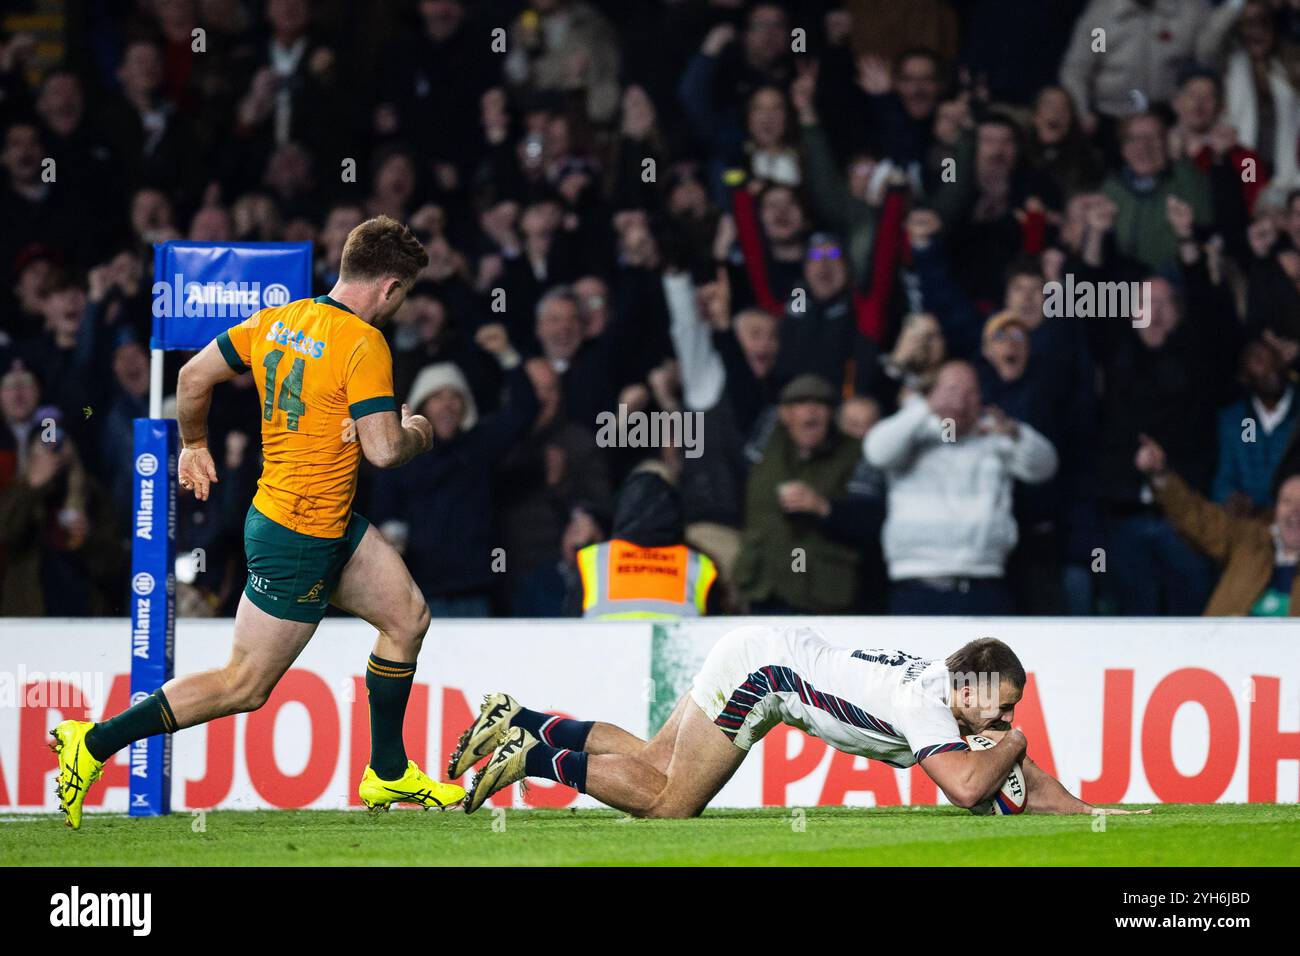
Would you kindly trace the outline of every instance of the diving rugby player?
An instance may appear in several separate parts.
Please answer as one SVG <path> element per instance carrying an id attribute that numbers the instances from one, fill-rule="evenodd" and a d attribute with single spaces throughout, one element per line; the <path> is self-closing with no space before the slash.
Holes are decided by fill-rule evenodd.
<path id="1" fill-rule="evenodd" d="M 998 792 L 1015 763 L 1023 765 L 1029 810 L 1042 813 L 1123 813 L 1131 811 L 1097 809 L 1079 800 L 1026 757 L 1026 738 L 1018 729 L 1007 730 L 1026 683 L 1026 672 L 1011 648 L 992 637 L 973 641 L 943 660 L 930 660 L 891 650 L 856 650 L 830 645 L 810 626 L 749 625 L 729 632 L 711 649 L 692 687 L 654 738 L 646 742 L 612 724 L 571 720 L 529 710 L 504 693 L 490 694 L 451 757 L 447 776 L 456 780 L 488 754 L 492 756 L 475 777 L 465 802 L 467 813 L 477 810 L 493 793 L 529 776 L 561 782 L 636 817 L 684 818 L 699 815 L 740 766 L 752 746 L 779 722 L 795 727 L 845 753 L 879 760 L 899 769 L 919 764 L 954 806 L 975 809 Z M 972 750 L 963 737 L 980 733 L 998 741 L 990 750 Z"/>

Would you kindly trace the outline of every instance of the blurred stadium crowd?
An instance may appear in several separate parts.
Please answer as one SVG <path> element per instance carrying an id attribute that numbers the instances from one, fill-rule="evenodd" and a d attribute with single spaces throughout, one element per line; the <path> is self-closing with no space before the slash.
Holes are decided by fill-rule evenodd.
<path id="1" fill-rule="evenodd" d="M 123 614 L 131 530 L 132 418 L 147 415 L 152 243 L 169 239 L 314 241 L 317 294 L 329 291 L 348 230 L 380 212 L 411 224 L 431 261 L 388 334 L 398 396 L 435 422 L 435 451 L 390 474 L 364 470 L 356 507 L 396 541 L 437 614 L 551 616 L 573 608 L 576 549 L 615 534 L 616 491 L 649 454 L 677 487 L 655 521 L 715 558 L 730 611 L 825 613 L 1201 614 L 1214 591 L 1218 613 L 1287 613 L 1300 505 L 1271 517 L 1280 486 L 1300 466 L 1294 381 L 1300 355 L 1300 0 L 858 0 L 782 3 L 729 0 L 391 0 L 93 0 L 64 4 L 25 0 L 0 38 L 0 614 Z M 231 614 L 244 582 L 241 527 L 259 470 L 259 405 L 248 374 L 214 400 L 210 438 L 222 480 L 207 504 L 180 501 L 178 550 L 203 557 L 182 574 L 182 614 Z M 704 454 L 599 444 L 597 415 L 616 409 L 698 413 Z M 1122 314 L 1092 315 L 1072 290 L 1142 282 L 1143 304 Z M 1261 593 L 1228 557 L 1246 528 L 1262 542 L 1268 586 Z M 1066 312 L 1044 305 L 1062 282 Z M 1164 461 L 1174 483 L 1151 480 Z M 184 355 L 168 356 L 168 385 Z"/>

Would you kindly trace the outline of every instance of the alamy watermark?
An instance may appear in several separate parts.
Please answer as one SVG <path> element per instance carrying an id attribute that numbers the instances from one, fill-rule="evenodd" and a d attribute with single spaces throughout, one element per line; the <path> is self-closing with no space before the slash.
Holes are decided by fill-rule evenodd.
<path id="1" fill-rule="evenodd" d="M 101 672 L 51 672 L 29 671 L 20 663 L 15 671 L 0 671 L 0 708 L 35 707 L 65 710 L 86 707 L 93 709 L 105 699 L 105 675 Z"/>
<path id="2" fill-rule="evenodd" d="M 1149 326 L 1151 319 L 1150 308 L 1152 300 L 1151 283 L 1147 281 L 1115 282 L 1095 282 L 1088 280 L 1076 280 L 1073 273 L 1066 273 L 1063 281 L 1051 281 L 1044 284 L 1043 313 L 1045 317 L 1092 318 L 1121 318 L 1130 320 L 1135 329 Z"/>
<path id="3" fill-rule="evenodd" d="M 51 897 L 49 922 L 52 927 L 61 928 L 91 927 L 96 928 L 113 927 L 130 929 L 136 937 L 151 935 L 152 894 L 148 892 L 83 892 L 78 885 L 72 885 L 68 892 L 55 893 Z"/>
<path id="4" fill-rule="evenodd" d="M 699 458 L 703 453 L 703 412 L 673 411 L 648 412 L 630 409 L 626 404 L 620 403 L 617 412 L 603 411 L 596 416 L 596 444 L 603 448 L 681 448 L 686 458 Z"/>

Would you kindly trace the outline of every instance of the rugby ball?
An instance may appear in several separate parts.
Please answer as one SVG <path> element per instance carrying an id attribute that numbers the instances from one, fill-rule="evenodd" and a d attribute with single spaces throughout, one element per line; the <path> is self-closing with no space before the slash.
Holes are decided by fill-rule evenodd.
<path id="1" fill-rule="evenodd" d="M 1023 812 L 1026 804 L 1027 789 L 1021 765 L 1017 763 L 1012 768 L 1006 780 L 998 792 L 991 798 L 971 808 L 972 813 L 978 815 L 1015 815 Z M 963 738 L 972 750 L 986 750 L 996 746 L 996 741 L 981 735 L 970 735 Z"/>

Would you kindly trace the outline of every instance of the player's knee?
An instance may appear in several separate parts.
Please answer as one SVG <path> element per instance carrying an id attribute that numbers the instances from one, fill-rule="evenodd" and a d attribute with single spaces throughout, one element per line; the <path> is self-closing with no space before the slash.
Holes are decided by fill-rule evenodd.
<path id="1" fill-rule="evenodd" d="M 261 682 L 250 682 L 241 686 L 235 696 L 235 704 L 237 712 L 246 713 L 258 710 L 267 703 L 273 688 Z"/>
<path id="2" fill-rule="evenodd" d="M 413 613 L 412 630 L 413 640 L 417 642 L 422 641 L 431 624 L 432 617 L 429 607 L 422 594 L 416 587 L 413 599 Z"/>
<path id="3" fill-rule="evenodd" d="M 665 787 L 665 791 L 661 791 L 638 816 L 659 819 L 684 819 L 696 817 L 702 812 L 704 806 L 692 801 L 683 799 L 679 796 L 670 795 Z"/>
<path id="4" fill-rule="evenodd" d="M 271 688 L 259 686 L 248 689 L 241 699 L 240 712 L 252 712 L 261 709 L 267 702 L 271 693 Z"/>
<path id="5" fill-rule="evenodd" d="M 431 614 L 427 603 L 418 587 L 413 585 L 407 600 L 400 627 L 401 639 L 410 643 L 413 650 L 417 650 L 431 623 Z"/>
<path id="6" fill-rule="evenodd" d="M 394 600 L 385 617 L 376 623 L 387 638 L 406 659 L 414 660 L 418 654 L 424 637 L 431 623 L 431 614 L 427 603 L 418 587 L 413 582 L 403 599 Z"/>
<path id="7" fill-rule="evenodd" d="M 245 713 L 255 711 L 265 705 L 273 689 L 273 684 L 268 683 L 260 674 L 245 666 L 227 670 L 227 708 L 230 713 Z"/>

